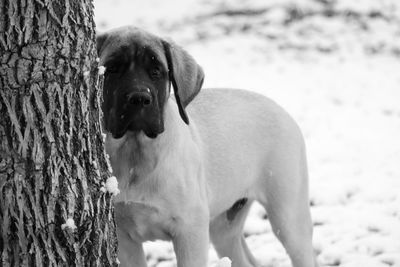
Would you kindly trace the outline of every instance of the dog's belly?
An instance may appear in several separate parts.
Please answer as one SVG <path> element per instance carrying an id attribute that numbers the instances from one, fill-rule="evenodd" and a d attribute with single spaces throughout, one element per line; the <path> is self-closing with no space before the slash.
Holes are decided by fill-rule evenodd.
<path id="1" fill-rule="evenodd" d="M 115 214 L 116 222 L 120 232 L 139 242 L 157 240 L 157 239 L 164 240 L 171 240 L 171 235 L 170 231 L 174 220 L 174 218 L 161 210 L 157 207 L 146 203 L 134 202 L 119 202 L 115 204 Z"/>

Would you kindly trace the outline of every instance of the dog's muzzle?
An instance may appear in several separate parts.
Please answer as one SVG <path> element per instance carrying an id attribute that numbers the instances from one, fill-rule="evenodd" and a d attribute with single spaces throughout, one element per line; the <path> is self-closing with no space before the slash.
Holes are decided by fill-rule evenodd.
<path id="1" fill-rule="evenodd" d="M 135 87 L 129 92 L 124 94 L 120 94 L 119 97 L 111 109 L 108 118 L 108 127 L 114 138 L 119 139 L 128 131 L 143 131 L 149 137 L 154 138 L 164 130 L 161 118 L 160 117 L 160 111 L 158 105 L 157 96 L 154 96 L 149 88 L 145 87 Z"/>

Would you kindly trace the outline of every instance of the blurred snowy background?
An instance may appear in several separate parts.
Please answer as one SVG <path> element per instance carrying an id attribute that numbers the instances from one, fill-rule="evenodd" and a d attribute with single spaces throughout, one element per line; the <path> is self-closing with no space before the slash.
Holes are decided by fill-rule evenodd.
<path id="1" fill-rule="evenodd" d="M 314 222 L 314 243 L 321 266 L 361 267 L 377 267 L 400 266 L 400 0 L 177 0 L 173 1 L 153 0 L 95 0 L 95 18 L 99 32 L 115 27 L 130 24 L 174 40 L 192 54 L 204 69 L 206 76 L 204 87 L 230 87 L 254 90 L 270 97 L 287 109 L 298 122 L 304 133 L 308 149 L 312 214 Z M 246 223 L 245 234 L 250 248 L 263 266 L 289 267 L 290 263 L 282 247 L 273 235 L 263 209 L 255 204 Z M 176 266 L 172 246 L 166 242 L 150 242 L 145 244 L 149 266 L 165 267 Z M 216 261 L 217 256 L 211 247 L 210 252 L 210 262 Z"/>

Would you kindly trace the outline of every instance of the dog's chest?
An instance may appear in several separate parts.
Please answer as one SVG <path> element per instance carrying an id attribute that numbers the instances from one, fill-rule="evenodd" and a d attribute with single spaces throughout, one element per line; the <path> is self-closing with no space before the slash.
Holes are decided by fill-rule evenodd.
<path id="1" fill-rule="evenodd" d="M 141 242 L 149 240 L 157 240 L 155 239 L 167 240 L 171 240 L 171 235 L 177 227 L 177 215 L 170 210 L 171 203 L 169 203 L 168 198 L 164 193 L 166 186 L 159 182 L 160 178 L 156 175 L 152 173 L 148 173 L 145 178 L 137 171 L 138 167 L 133 170 L 123 172 L 121 176 L 120 188 L 121 192 L 115 199 L 115 206 L 116 222 L 119 230 L 126 233 L 133 239 Z M 140 181 L 137 184 L 133 181 Z"/>
<path id="2" fill-rule="evenodd" d="M 143 241 L 160 239 L 163 240 L 171 240 L 171 232 L 175 227 L 175 221 L 174 216 L 172 216 L 165 210 L 161 207 L 147 203 L 135 202 L 117 202 L 115 205 L 115 210 L 116 222 L 120 231 L 129 235 L 132 239 L 143 242 Z"/>
<path id="3" fill-rule="evenodd" d="M 188 153 L 191 157 L 182 157 L 182 150 L 169 148 L 173 145 L 168 143 L 162 146 L 156 143 L 152 145 L 143 142 L 135 146 L 135 140 L 128 139 L 118 143 L 110 138 L 107 146 L 114 174 L 118 179 L 120 194 L 115 197 L 115 211 L 118 230 L 139 242 L 158 239 L 169 240 L 179 231 L 180 227 L 185 221 L 188 206 L 192 203 L 192 198 L 198 195 L 197 183 L 192 183 L 187 177 L 187 173 L 197 173 L 198 166 L 197 161 L 193 159 L 192 153 Z M 185 151 L 191 149 L 184 146 Z M 176 169 L 170 166 L 177 166 Z M 183 198 L 187 201 L 182 202 Z"/>

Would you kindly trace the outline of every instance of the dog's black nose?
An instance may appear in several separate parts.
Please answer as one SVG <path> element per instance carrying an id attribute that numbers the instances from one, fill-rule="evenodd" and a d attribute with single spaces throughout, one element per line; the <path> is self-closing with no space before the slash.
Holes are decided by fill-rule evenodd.
<path id="1" fill-rule="evenodd" d="M 152 102 L 152 97 L 150 91 L 136 91 L 138 92 L 133 92 L 127 95 L 128 99 L 128 100 L 131 105 L 140 106 L 149 106 Z"/>

